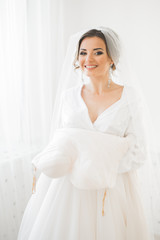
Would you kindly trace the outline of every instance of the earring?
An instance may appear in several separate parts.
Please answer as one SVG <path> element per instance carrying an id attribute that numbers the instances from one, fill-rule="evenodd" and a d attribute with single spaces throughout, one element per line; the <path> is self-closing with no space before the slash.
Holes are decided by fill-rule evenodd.
<path id="1" fill-rule="evenodd" d="M 111 63 L 109 70 L 109 75 L 108 84 L 108 88 L 110 88 L 110 84 L 112 79 L 113 70 L 112 69 L 112 65 Z"/>

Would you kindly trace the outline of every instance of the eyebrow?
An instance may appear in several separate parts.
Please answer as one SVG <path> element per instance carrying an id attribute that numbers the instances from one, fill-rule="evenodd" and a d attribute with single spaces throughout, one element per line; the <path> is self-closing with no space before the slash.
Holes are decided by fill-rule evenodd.
<path id="1" fill-rule="evenodd" d="M 100 49 L 104 51 L 102 48 L 95 48 L 92 50 L 99 50 Z M 83 50 L 85 51 L 87 50 L 82 48 L 79 50 Z"/>

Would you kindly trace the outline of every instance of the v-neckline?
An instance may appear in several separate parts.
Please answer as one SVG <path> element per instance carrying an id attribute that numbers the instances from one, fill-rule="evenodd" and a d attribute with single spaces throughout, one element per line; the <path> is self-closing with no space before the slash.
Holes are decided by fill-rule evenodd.
<path id="1" fill-rule="evenodd" d="M 82 96 L 82 88 L 84 85 L 85 84 L 81 84 L 80 87 L 80 92 L 79 90 L 81 100 L 84 106 L 87 111 L 88 118 L 89 120 L 93 127 L 94 125 L 102 115 L 106 112 L 110 110 L 116 105 L 120 102 L 121 102 L 122 99 L 124 94 L 124 90 L 125 86 L 123 84 L 123 88 L 120 99 L 115 102 L 108 107 L 101 113 L 99 114 L 95 120 L 95 121 L 92 122 L 92 121 L 89 114 L 88 108 Z"/>

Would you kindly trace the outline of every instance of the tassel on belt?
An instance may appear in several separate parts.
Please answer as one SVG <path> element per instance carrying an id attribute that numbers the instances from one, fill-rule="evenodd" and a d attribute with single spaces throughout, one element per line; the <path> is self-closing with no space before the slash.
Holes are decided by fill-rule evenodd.
<path id="1" fill-rule="evenodd" d="M 37 170 L 35 166 L 33 168 L 33 182 L 32 189 L 32 193 L 33 195 L 36 191 L 36 170 Z M 107 191 L 106 187 L 105 190 L 103 198 L 102 214 L 103 217 L 104 215 L 104 208 L 105 200 L 107 192 Z"/>
<path id="2" fill-rule="evenodd" d="M 103 201 L 102 212 L 102 216 L 104 216 L 104 205 L 107 191 L 105 188 L 104 196 L 103 197 Z"/>

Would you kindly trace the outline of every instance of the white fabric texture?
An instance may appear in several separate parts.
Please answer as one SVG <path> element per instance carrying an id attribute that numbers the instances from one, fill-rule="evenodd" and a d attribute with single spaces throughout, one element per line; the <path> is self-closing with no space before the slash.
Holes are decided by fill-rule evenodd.
<path id="1" fill-rule="evenodd" d="M 94 123 L 91 122 L 86 106 L 80 94 L 82 85 L 67 90 L 63 96 L 61 112 L 61 127 L 64 128 L 82 129 L 88 131 L 93 131 L 93 134 L 104 133 L 107 135 L 114 135 L 120 137 L 132 136 L 132 140 L 125 155 L 119 162 L 119 169 L 117 173 L 116 185 L 112 188 L 107 188 L 107 194 L 105 199 L 104 216 L 102 216 L 102 202 L 105 189 L 81 189 L 74 186 L 71 181 L 68 174 L 52 180 L 42 173 L 38 181 L 37 186 L 36 193 L 32 195 L 30 200 L 26 208 L 19 233 L 18 240 L 33 240 L 37 239 L 42 240 L 104 240 L 108 239 L 113 240 L 147 240 L 151 239 L 148 226 L 147 219 L 144 212 L 139 192 L 139 181 L 137 177 L 136 170 L 145 164 L 145 152 L 143 148 L 143 141 L 137 145 L 137 140 L 135 147 L 134 142 L 135 129 L 132 129 L 131 121 L 128 109 L 128 105 L 134 102 L 127 103 L 125 96 L 125 86 L 120 100 L 113 104 L 108 108 L 98 117 Z M 46 153 L 46 163 L 48 154 L 47 147 L 45 153 L 45 149 L 42 156 L 44 157 Z M 134 88 L 130 90 L 134 93 Z M 94 144 L 94 149 L 98 144 Z M 138 113 L 136 118 L 139 119 Z M 139 133 L 143 136 L 143 132 Z M 134 154 L 134 158 L 130 157 Z M 86 159 L 89 161 L 92 159 Z"/>
<path id="2" fill-rule="evenodd" d="M 60 177 L 64 175 L 68 174 L 71 181 L 74 186 L 81 189 L 90 189 L 111 188 L 115 186 L 117 171 L 118 173 L 118 166 L 120 161 L 128 149 L 129 145 L 129 139 L 116 136 L 109 134 L 104 134 L 97 131 L 89 131 L 85 129 L 69 128 L 63 128 L 56 131 L 53 139 L 47 148 L 39 155 L 32 161 L 36 168 L 42 172 L 46 175 L 52 178 Z"/>

